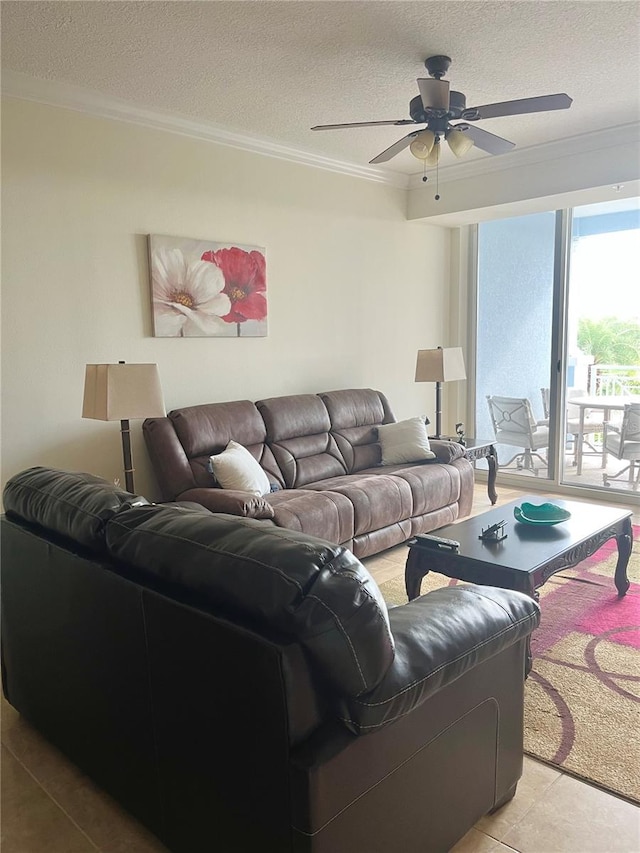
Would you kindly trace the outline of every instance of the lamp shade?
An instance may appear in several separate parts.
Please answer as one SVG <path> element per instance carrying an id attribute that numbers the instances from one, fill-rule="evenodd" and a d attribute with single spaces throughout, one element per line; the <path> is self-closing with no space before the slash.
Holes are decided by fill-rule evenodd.
<path id="1" fill-rule="evenodd" d="M 445 382 L 466 379 L 466 375 L 463 355 L 461 347 L 452 347 L 423 350 L 419 350 L 417 354 L 415 382 Z"/>
<path id="2" fill-rule="evenodd" d="M 156 364 L 115 363 L 117 364 L 86 364 L 82 417 L 106 421 L 138 419 L 149 417 L 160 417 L 166 414 L 158 369 Z"/>

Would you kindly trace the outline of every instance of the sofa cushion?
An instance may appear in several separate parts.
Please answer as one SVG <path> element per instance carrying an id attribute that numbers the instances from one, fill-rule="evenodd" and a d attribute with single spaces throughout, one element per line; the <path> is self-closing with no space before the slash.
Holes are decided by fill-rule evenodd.
<path id="1" fill-rule="evenodd" d="M 104 531 L 106 522 L 124 506 L 149 504 L 145 498 L 135 496 L 91 474 L 68 472 L 38 466 L 26 470 L 11 478 L 6 484 L 3 495 L 4 507 L 8 517 L 15 517 L 76 542 L 95 552 L 104 551 Z"/>
<path id="2" fill-rule="evenodd" d="M 423 417 L 415 417 L 395 423 L 378 426 L 377 431 L 381 449 L 381 465 L 391 465 L 414 462 L 431 459 L 435 459 L 435 454 L 430 448 L 425 422 Z"/>
<path id="3" fill-rule="evenodd" d="M 251 453 L 243 446 L 232 440 L 221 453 L 212 455 L 210 459 L 213 474 L 216 480 L 223 489 L 230 489 L 238 491 L 247 491 L 259 496 L 269 493 L 271 489 L 268 477 Z"/>
<path id="4" fill-rule="evenodd" d="M 370 389 L 346 389 L 319 394 L 328 412 L 331 424 L 331 433 L 334 437 L 339 450 L 346 463 L 348 472 L 353 473 L 381 463 L 381 452 L 376 429 L 380 424 L 393 423 L 395 419 L 385 396 L 380 392 Z"/>
<path id="5" fill-rule="evenodd" d="M 346 475 L 308 484 L 306 489 L 340 494 L 348 498 L 353 506 L 354 514 L 354 535 L 364 534 L 409 518 L 413 515 L 412 496 L 410 486 L 403 478 L 382 475 L 369 475 L 361 473 Z"/>
<path id="6" fill-rule="evenodd" d="M 107 523 L 106 540 L 109 553 L 121 562 L 184 589 L 205 605 L 243 615 L 272 631 L 280 631 L 298 638 L 321 669 L 326 679 L 344 696 L 357 696 L 374 688 L 383 678 L 392 661 L 394 652 L 386 607 L 376 583 L 351 552 L 318 539 L 253 520 L 218 514 L 205 515 L 157 505 L 122 511 Z"/>
<path id="7" fill-rule="evenodd" d="M 332 491 L 312 491 L 305 489 L 283 489 L 266 496 L 264 500 L 271 510 L 271 517 L 278 526 L 308 534 L 351 549 L 354 535 L 354 507 L 348 497 Z"/>
<path id="8" fill-rule="evenodd" d="M 221 453 L 232 440 L 247 448 L 265 471 L 270 481 L 283 486 L 282 476 L 270 450 L 265 444 L 266 434 L 264 423 L 254 403 L 243 400 L 224 403 L 217 403 L 187 407 L 171 411 L 168 416 L 191 467 L 194 481 L 190 486 L 206 487 L 216 485 L 209 469 L 209 459 L 211 455 Z M 145 437 L 151 438 L 151 434 L 147 431 Z"/>
<path id="9" fill-rule="evenodd" d="M 281 471 L 287 488 L 303 488 L 310 482 L 346 473 L 346 464 L 339 451 L 335 440 L 329 431 L 330 427 L 329 415 L 323 402 L 317 395 L 305 394 L 264 399 L 255 403 L 263 419 L 266 429 L 266 439 Z"/>
<path id="10" fill-rule="evenodd" d="M 465 585 L 437 589 L 405 605 L 390 609 L 389 618 L 395 642 L 395 658 L 381 683 L 369 694 L 350 699 L 343 706 L 343 721 L 356 733 L 363 734 L 393 722 L 409 713 L 433 694 L 472 668 L 528 635 L 539 623 L 540 613 L 538 603 L 524 594 L 492 587 Z M 521 685 L 514 685 L 514 689 L 524 689 Z"/>

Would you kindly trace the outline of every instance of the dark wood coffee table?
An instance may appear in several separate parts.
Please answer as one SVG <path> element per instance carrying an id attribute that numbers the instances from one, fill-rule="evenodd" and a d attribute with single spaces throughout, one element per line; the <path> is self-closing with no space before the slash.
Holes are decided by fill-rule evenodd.
<path id="1" fill-rule="evenodd" d="M 459 541 L 459 551 L 441 551 L 421 547 L 419 539 L 410 540 L 405 573 L 405 584 L 409 601 L 419 596 L 422 579 L 430 570 L 467 582 L 501 587 L 521 591 L 537 599 L 536 590 L 557 572 L 575 565 L 594 553 L 609 539 L 616 538 L 618 554 L 614 580 L 619 596 L 624 596 L 629 588 L 627 567 L 633 544 L 632 511 L 612 506 L 553 499 L 553 503 L 570 511 L 571 519 L 555 526 L 534 526 L 516 522 L 512 510 L 526 501 L 538 505 L 548 500 L 540 496 L 527 495 L 517 500 L 455 524 L 433 531 L 434 535 Z M 507 538 L 498 543 L 478 539 L 482 529 L 505 519 Z"/>

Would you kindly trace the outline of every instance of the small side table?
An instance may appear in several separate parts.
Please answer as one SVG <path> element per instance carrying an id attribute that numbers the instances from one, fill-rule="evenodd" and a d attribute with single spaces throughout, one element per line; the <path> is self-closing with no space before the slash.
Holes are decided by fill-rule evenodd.
<path id="1" fill-rule="evenodd" d="M 466 443 L 464 447 L 465 451 L 465 456 L 470 462 L 474 463 L 479 459 L 486 458 L 488 467 L 488 481 L 487 492 L 492 505 L 495 505 L 497 498 L 497 493 L 495 487 L 498 464 L 497 453 L 492 440 L 470 437 L 465 437 Z M 457 437 L 448 437 L 447 440 L 453 441 L 457 441 Z"/>

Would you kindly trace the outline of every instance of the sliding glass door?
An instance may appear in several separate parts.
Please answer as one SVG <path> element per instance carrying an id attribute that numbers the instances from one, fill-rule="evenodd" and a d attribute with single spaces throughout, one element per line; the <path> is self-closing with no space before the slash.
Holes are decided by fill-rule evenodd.
<path id="1" fill-rule="evenodd" d="M 548 478 L 549 418 L 544 409 L 543 389 L 549 389 L 552 354 L 556 213 L 544 213 L 483 223 L 478 226 L 476 354 L 476 435 L 495 439 L 501 469 L 522 477 Z"/>
<path id="2" fill-rule="evenodd" d="M 640 217 L 638 198 L 481 223 L 477 229 L 477 259 L 475 329 L 475 435 L 495 440 L 502 475 L 549 480 L 554 484 L 640 495 L 636 476 L 640 466 L 619 443 L 628 404 L 640 402 L 640 287 L 636 281 L 640 267 Z"/>
<path id="3" fill-rule="evenodd" d="M 616 448 L 616 436 L 624 417 L 624 406 L 640 396 L 640 287 L 638 280 L 640 265 L 640 214 L 637 198 L 574 208 L 572 212 L 568 283 L 565 392 L 568 450 L 561 458 L 560 478 L 562 483 L 598 488 L 633 490 L 633 470 L 624 471 L 621 477 L 614 476 L 628 465 L 629 459 L 619 460 L 615 452 L 604 453 L 605 423 L 609 424 Z"/>

